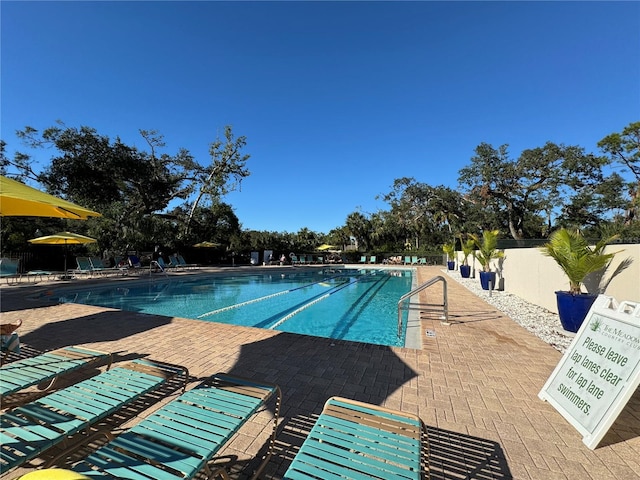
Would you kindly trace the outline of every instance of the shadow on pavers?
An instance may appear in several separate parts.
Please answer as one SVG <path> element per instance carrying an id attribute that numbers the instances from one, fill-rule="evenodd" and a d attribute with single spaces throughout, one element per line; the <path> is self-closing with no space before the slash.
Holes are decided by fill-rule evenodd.
<path id="1" fill-rule="evenodd" d="M 624 442 L 635 438 L 640 437 L 640 388 L 635 391 L 611 427 L 597 447 L 600 448 Z"/>
<path id="2" fill-rule="evenodd" d="M 490 440 L 428 426 L 427 430 L 429 441 L 429 452 L 430 480 L 441 480 L 478 479 L 509 480 L 513 479 L 504 453 L 499 443 Z"/>
<path id="3" fill-rule="evenodd" d="M 49 322 L 20 337 L 21 341 L 28 344 L 34 348 L 42 350 L 53 350 L 73 345 L 86 345 L 99 342 L 117 341 L 141 333 L 152 330 L 161 326 L 171 323 L 172 318 L 158 315 L 139 315 L 130 312 L 114 311 L 104 311 L 82 316 Z"/>

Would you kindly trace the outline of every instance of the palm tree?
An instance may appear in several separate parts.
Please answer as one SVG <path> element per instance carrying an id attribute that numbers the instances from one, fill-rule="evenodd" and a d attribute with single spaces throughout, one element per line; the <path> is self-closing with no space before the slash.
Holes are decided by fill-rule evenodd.
<path id="1" fill-rule="evenodd" d="M 603 253 L 606 245 L 617 239 L 619 235 L 615 235 L 599 240 L 592 249 L 579 230 L 569 230 L 564 227 L 552 233 L 547 244 L 541 247 L 543 254 L 553 258 L 569 279 L 570 291 L 574 296 L 580 294 L 585 277 L 589 274 L 606 268 L 616 253 Z"/>
<path id="2" fill-rule="evenodd" d="M 463 265 L 468 267 L 468 257 L 474 252 L 475 248 L 475 242 L 473 238 L 468 238 L 464 242 L 461 234 L 460 238 L 462 254 L 463 254 Z"/>
<path id="3" fill-rule="evenodd" d="M 476 252 L 475 256 L 483 267 L 483 271 L 487 272 L 491 272 L 491 260 L 505 257 L 504 256 L 504 252 L 497 249 L 497 242 L 499 234 L 499 230 L 484 230 L 483 235 L 481 240 L 477 235 L 469 234 L 478 250 Z"/>
<path id="4" fill-rule="evenodd" d="M 346 222 L 346 226 L 351 235 L 356 239 L 359 249 L 365 251 L 369 248 L 370 242 L 370 235 L 371 227 L 370 222 L 361 212 L 353 212 L 347 216 Z"/>
<path id="5" fill-rule="evenodd" d="M 443 252 L 447 254 L 448 260 L 449 261 L 455 261 L 455 242 L 451 242 L 443 244 L 442 248 Z"/>

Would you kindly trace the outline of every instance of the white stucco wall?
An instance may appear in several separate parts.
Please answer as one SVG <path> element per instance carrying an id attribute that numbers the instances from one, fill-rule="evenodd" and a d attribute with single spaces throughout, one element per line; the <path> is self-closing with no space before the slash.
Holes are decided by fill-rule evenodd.
<path id="1" fill-rule="evenodd" d="M 507 249 L 501 267 L 495 268 L 503 280 L 501 286 L 508 292 L 518 296 L 532 303 L 557 313 L 555 290 L 569 290 L 569 283 L 567 278 L 552 258 L 544 256 L 537 247 L 528 249 Z M 608 278 L 620 263 L 627 258 L 633 259 L 631 265 L 611 281 L 604 293 L 615 298 L 618 302 L 626 300 L 640 303 L 640 245 L 615 244 L 607 247 L 606 252 L 618 252 L 604 278 Z M 586 291 L 596 294 L 599 279 L 592 275 L 585 282 Z"/>

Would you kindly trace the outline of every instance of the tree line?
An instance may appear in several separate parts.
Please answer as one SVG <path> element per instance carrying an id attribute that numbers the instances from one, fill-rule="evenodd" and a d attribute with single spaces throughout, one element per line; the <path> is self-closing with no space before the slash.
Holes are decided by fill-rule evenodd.
<path id="1" fill-rule="evenodd" d="M 359 251 L 441 253 L 440 245 L 460 236 L 498 229 L 503 237 L 519 240 L 548 237 L 551 231 L 561 226 L 583 229 L 586 236 L 617 233 L 624 238 L 640 238 L 640 122 L 632 122 L 620 132 L 605 136 L 598 144 L 600 154 L 589 153 L 579 146 L 567 146 L 548 142 L 543 146 L 525 150 L 516 158 L 510 157 L 507 144 L 496 147 L 484 142 L 477 146 L 468 164 L 459 171 L 457 189 L 441 185 L 433 186 L 408 177 L 394 179 L 390 191 L 379 196 L 390 208 L 373 213 L 351 212 L 341 225 L 328 232 L 314 232 L 304 227 L 297 232 L 255 231 L 244 229 L 232 206 L 225 202 L 225 195 L 239 187 L 243 179 L 250 175 L 245 136 L 236 137 L 231 126 L 225 126 L 223 138 L 216 138 L 209 144 L 209 159 L 196 159 L 183 147 L 173 154 L 166 153 L 162 135 L 153 130 L 139 130 L 145 149 L 127 145 L 118 138 L 111 139 L 90 127 L 68 127 L 59 122 L 42 131 L 27 126 L 16 134 L 20 143 L 29 150 L 50 148 L 55 152 L 47 165 L 37 167 L 32 155 L 18 151 L 8 156 L 6 142 L 0 139 L 0 173 L 20 180 L 36 182 L 46 191 L 102 213 L 102 217 L 74 223 L 74 230 L 98 239 L 97 250 L 110 249 L 117 252 L 148 251 L 158 244 L 171 251 L 180 251 L 204 239 L 224 245 L 226 253 L 268 249 L 279 251 L 310 252 L 322 242 L 342 247 L 355 243 Z M 21 219 L 4 217 L 1 228 L 2 252 L 11 252 L 27 248 L 27 240 L 39 232 L 45 235 L 66 228 L 63 220 L 41 218 Z"/>
<path id="2" fill-rule="evenodd" d="M 409 178 L 396 179 L 390 192 L 380 196 L 390 206 L 389 210 L 366 215 L 356 211 L 347 217 L 346 228 L 365 250 L 397 251 L 401 249 L 440 252 L 440 245 L 488 230 L 498 230 L 503 237 L 524 243 L 528 239 L 546 239 L 553 230 L 562 227 L 579 229 L 588 237 L 599 237 L 619 234 L 621 238 L 640 242 L 640 122 L 632 122 L 620 132 L 605 136 L 598 144 L 601 154 L 587 153 L 581 146 L 566 146 L 548 142 L 544 146 L 524 150 L 517 159 L 510 157 L 507 144 L 496 147 L 484 142 L 477 146 L 469 163 L 459 171 L 457 190 L 442 185 L 434 186 Z"/>

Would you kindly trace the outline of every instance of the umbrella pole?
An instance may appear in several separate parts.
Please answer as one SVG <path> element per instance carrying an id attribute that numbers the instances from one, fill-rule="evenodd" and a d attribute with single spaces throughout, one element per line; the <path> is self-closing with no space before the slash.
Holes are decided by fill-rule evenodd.
<path id="1" fill-rule="evenodd" d="M 71 278 L 68 278 L 67 269 L 67 256 L 68 250 L 67 241 L 65 238 L 65 245 L 64 264 L 64 268 L 63 279 L 66 280 Z"/>

